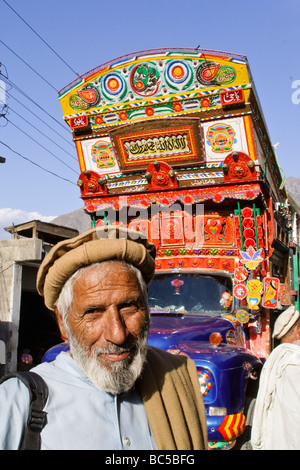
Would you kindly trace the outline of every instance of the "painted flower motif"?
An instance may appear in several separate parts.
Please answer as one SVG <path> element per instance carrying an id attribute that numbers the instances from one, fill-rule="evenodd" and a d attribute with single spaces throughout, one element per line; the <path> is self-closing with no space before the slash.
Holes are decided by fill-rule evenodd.
<path id="1" fill-rule="evenodd" d="M 165 171 L 158 171 L 152 175 L 152 183 L 160 186 L 164 186 L 168 185 L 170 179 L 168 173 Z M 163 199 L 168 202 L 167 203 L 167 204 L 169 203 L 167 198 Z"/>
<path id="2" fill-rule="evenodd" d="M 161 205 L 169 205 L 169 200 L 167 198 L 163 198 L 165 199 L 162 199 L 161 203 L 163 204 Z"/>
<path id="3" fill-rule="evenodd" d="M 124 111 L 123 111 L 119 113 L 119 118 L 122 120 L 127 120 L 128 118 L 128 116 L 126 112 Z"/>
<path id="4" fill-rule="evenodd" d="M 232 301 L 232 295 L 228 292 L 224 292 L 222 295 L 220 302 L 220 303 L 223 308 L 230 309 Z"/>
<path id="5" fill-rule="evenodd" d="M 213 198 L 214 201 L 218 203 L 221 202 L 222 202 L 223 198 L 222 194 L 221 193 L 217 193 Z"/>
<path id="6" fill-rule="evenodd" d="M 248 293 L 246 286 L 243 284 L 239 284 L 235 286 L 234 291 L 234 296 L 239 299 L 244 299 L 247 295 L 247 291 Z"/>
<path id="7" fill-rule="evenodd" d="M 175 112 L 179 112 L 182 111 L 183 108 L 182 107 L 181 103 L 177 102 L 176 101 L 173 105 L 173 109 Z"/>
<path id="8" fill-rule="evenodd" d="M 230 261 L 226 260 L 224 261 L 223 261 L 222 265 L 223 269 L 228 270 L 230 267 Z"/>
<path id="9" fill-rule="evenodd" d="M 142 81 L 136 81 L 135 84 L 136 89 L 139 90 L 143 89 L 144 87 L 144 85 Z"/>
<path id="10" fill-rule="evenodd" d="M 209 107 L 210 105 L 210 99 L 208 98 L 202 98 L 200 101 L 201 106 L 204 107 Z"/>
<path id="11" fill-rule="evenodd" d="M 186 196 L 184 199 L 184 203 L 189 204 L 193 203 L 192 202 L 192 200 L 191 196 Z"/>
<path id="12" fill-rule="evenodd" d="M 154 110 L 153 108 L 148 106 L 148 107 L 145 108 L 145 112 L 147 116 L 153 116 L 155 111 Z"/>
<path id="13" fill-rule="evenodd" d="M 242 258 L 240 261 L 246 268 L 250 270 L 254 270 L 261 263 L 263 259 L 262 254 L 262 248 L 257 251 L 254 250 L 253 246 L 249 246 L 251 247 L 247 248 L 246 252 L 242 251 L 239 252 Z"/>
<path id="14" fill-rule="evenodd" d="M 95 119 L 95 123 L 101 125 L 99 124 L 103 124 L 103 118 L 100 116 L 96 116 Z"/>

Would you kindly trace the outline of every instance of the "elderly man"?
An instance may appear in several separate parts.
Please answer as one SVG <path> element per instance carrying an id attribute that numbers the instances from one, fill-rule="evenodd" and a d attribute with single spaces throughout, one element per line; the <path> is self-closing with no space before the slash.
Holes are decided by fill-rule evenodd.
<path id="1" fill-rule="evenodd" d="M 183 450 L 206 449 L 207 445 L 205 412 L 194 363 L 186 357 L 172 355 L 146 345 L 150 321 L 147 299 L 147 286 L 154 274 L 155 247 L 138 233 L 111 226 L 101 229 L 93 229 L 71 240 L 64 241 L 56 245 L 44 260 L 38 273 L 37 286 L 45 301 L 46 306 L 55 312 L 62 337 L 70 342 L 70 353 L 62 351 L 52 363 L 44 363 L 32 369 L 46 381 L 50 394 L 45 407 L 47 423 L 41 434 L 41 449 L 148 449 Z M 28 414 L 29 400 L 27 389 L 18 379 L 12 378 L 0 386 L 0 449 L 18 449 Z"/>
<path id="2" fill-rule="evenodd" d="M 274 349 L 264 365 L 261 375 L 259 389 L 254 412 L 251 442 L 254 450 L 300 450 L 300 391 L 299 387 L 300 379 L 300 318 L 299 313 L 293 305 L 279 316 L 274 325 L 273 337 L 279 340 L 281 344 Z"/>

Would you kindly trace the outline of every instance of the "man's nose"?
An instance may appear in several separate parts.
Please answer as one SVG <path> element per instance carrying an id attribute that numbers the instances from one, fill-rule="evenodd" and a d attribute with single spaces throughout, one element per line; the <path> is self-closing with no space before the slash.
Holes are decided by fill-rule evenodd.
<path id="1" fill-rule="evenodd" d="M 127 337 L 127 331 L 125 323 L 118 310 L 116 307 L 112 307 L 107 311 L 105 328 L 104 329 L 104 335 L 106 340 L 110 342 L 115 344 L 120 345 L 124 343 Z"/>

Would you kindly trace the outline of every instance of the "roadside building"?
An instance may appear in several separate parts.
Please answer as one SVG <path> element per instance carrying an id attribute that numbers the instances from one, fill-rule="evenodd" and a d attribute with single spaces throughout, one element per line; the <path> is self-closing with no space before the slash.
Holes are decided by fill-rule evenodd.
<path id="1" fill-rule="evenodd" d="M 79 235 L 77 230 L 54 224 L 34 220 L 29 222 L 5 228 L 7 232 L 11 233 L 13 238 L 8 240 L 0 240 L 0 376 L 17 369 L 25 369 L 39 362 L 47 349 L 61 340 L 54 318 L 44 305 L 43 300 L 36 291 L 36 277 L 39 266 L 44 257 L 55 244 L 62 240 Z M 25 363 L 32 360 L 32 365 Z"/>

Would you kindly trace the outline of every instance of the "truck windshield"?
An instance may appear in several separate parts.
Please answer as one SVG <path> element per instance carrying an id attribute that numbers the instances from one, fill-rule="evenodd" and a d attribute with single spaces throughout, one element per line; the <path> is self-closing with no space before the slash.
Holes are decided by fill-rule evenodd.
<path id="1" fill-rule="evenodd" d="M 232 283 L 231 278 L 227 276 L 209 275 L 190 273 L 172 274 L 165 274 L 157 275 L 150 284 L 149 289 L 149 301 L 150 309 L 152 314 L 168 314 L 172 313 L 179 314 L 219 314 L 231 311 L 232 287 Z"/>

